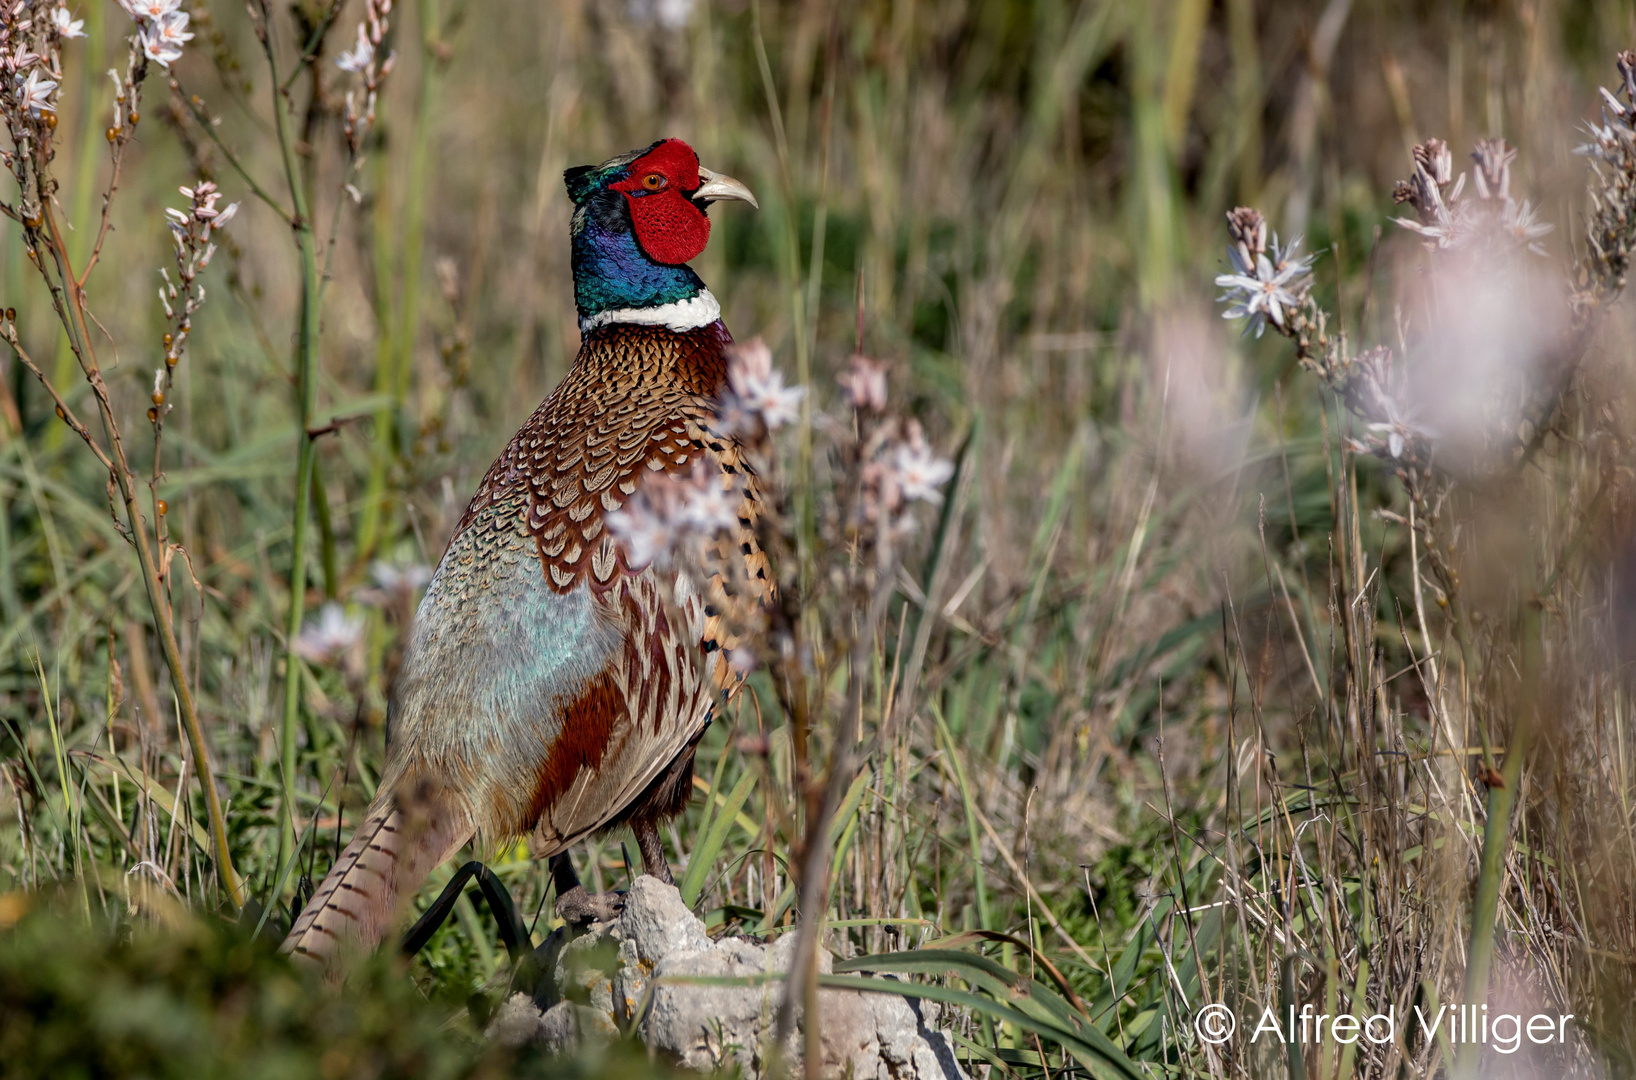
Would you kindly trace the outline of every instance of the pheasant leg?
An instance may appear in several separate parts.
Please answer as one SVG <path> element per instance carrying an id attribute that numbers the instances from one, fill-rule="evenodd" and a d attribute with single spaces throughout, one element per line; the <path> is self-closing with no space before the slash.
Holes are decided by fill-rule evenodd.
<path id="1" fill-rule="evenodd" d="M 645 873 L 656 878 L 665 884 L 674 885 L 674 880 L 669 866 L 664 854 L 656 822 L 649 820 L 632 822 L 632 827 L 639 845 Z"/>
<path id="2" fill-rule="evenodd" d="M 568 854 L 564 852 L 551 857 L 549 865 L 557 893 L 555 913 L 567 923 L 574 925 L 584 925 L 594 922 L 605 922 L 618 918 L 624 907 L 624 895 L 616 893 L 589 893 L 580 882 Z"/>

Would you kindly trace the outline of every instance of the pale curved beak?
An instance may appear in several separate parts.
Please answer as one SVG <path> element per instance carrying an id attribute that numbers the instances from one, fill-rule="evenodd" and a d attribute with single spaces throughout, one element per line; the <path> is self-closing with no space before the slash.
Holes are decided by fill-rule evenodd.
<path id="1" fill-rule="evenodd" d="M 699 166 L 698 172 L 703 184 L 690 196 L 693 201 L 706 203 L 715 201 L 730 200 L 746 202 L 758 210 L 759 205 L 755 197 L 748 187 L 736 179 Z"/>

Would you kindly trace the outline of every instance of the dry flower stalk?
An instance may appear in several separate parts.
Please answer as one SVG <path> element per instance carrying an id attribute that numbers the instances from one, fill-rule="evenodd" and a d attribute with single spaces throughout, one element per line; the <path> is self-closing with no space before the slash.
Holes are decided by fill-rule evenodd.
<path id="1" fill-rule="evenodd" d="M 181 55 L 189 16 L 176 10 L 180 0 L 154 0 L 125 6 L 138 24 L 129 40 L 125 74 L 110 72 L 115 85 L 114 118 L 107 132 L 113 163 L 96 241 L 84 268 L 74 269 L 57 207 L 52 142 L 57 123 L 55 91 L 61 83 L 63 41 L 83 35 L 55 2 L 20 0 L 0 9 L 0 64 L 16 89 L 15 94 L 0 94 L 0 109 L 11 143 L 0 155 L 16 184 L 19 198 L 15 206 L 0 202 L 0 211 L 23 226 L 28 258 L 44 280 L 75 357 L 95 399 L 101 427 L 100 438 L 75 416 L 57 387 L 20 344 L 13 314 L 8 308 L 4 336 L 18 357 L 55 400 L 57 414 L 89 447 L 109 474 L 107 489 L 114 521 L 135 551 L 204 797 L 220 885 L 236 906 L 246 901 L 232 863 L 223 811 L 213 777 L 208 748 L 181 661 L 165 578 L 175 547 L 163 536 L 164 501 L 152 500 L 160 527 L 153 537 L 137 499 L 137 485 L 93 341 L 94 319 L 85 288 L 109 231 L 109 207 L 119 183 L 123 153 L 140 118 L 138 98 L 150 62 L 166 65 Z M 153 421 L 158 439 L 160 407 L 169 367 L 167 342 L 167 363 L 155 385 Z M 210 199 L 194 206 L 220 218 Z M 202 291 L 182 305 L 202 300 Z M 201 252 L 192 261 L 209 258 Z"/>
<path id="2" fill-rule="evenodd" d="M 1514 193 L 1516 150 L 1500 138 L 1481 140 L 1472 150 L 1469 186 L 1443 140 L 1429 139 L 1412 148 L 1413 174 L 1393 188 L 1394 201 L 1414 211 L 1395 222 L 1423 240 L 1427 255 L 1423 289 L 1428 327 L 1400 320 L 1401 354 L 1384 344 L 1353 352 L 1344 333 L 1330 333 L 1327 314 L 1312 295 L 1310 273 L 1267 239 L 1266 219 L 1255 209 L 1239 208 L 1228 215 L 1230 273 L 1219 276 L 1230 318 L 1247 318 L 1258 334 L 1269 324 L 1294 342 L 1298 361 L 1341 400 L 1357 423 L 1347 446 L 1388 463 L 1404 487 L 1409 514 L 1388 516 L 1407 527 L 1425 555 L 1437 604 L 1444 612 L 1455 656 L 1426 655 L 1428 708 L 1447 716 L 1442 670 L 1454 668 L 1461 699 L 1478 678 L 1473 622 L 1452 564 L 1456 529 L 1445 525 L 1443 510 L 1460 490 L 1515 482 L 1552 432 L 1569 435 L 1563 419 L 1575 409 L 1577 375 L 1602 313 L 1626 286 L 1636 220 L 1636 53 L 1622 52 L 1615 58 L 1621 85 L 1602 92 L 1602 122 L 1586 125 L 1591 140 L 1577 150 L 1590 161 L 1589 210 L 1577 263 L 1555 291 L 1535 270 L 1552 226 L 1539 220 L 1534 206 Z M 1512 608 L 1480 631 L 1499 648 L 1500 677 L 1515 679 L 1517 695 L 1500 768 L 1484 723 L 1476 776 L 1486 794 L 1486 813 L 1465 967 L 1464 1002 L 1480 1005 L 1488 992 L 1510 828 L 1537 715 L 1544 711 L 1545 628 L 1540 616 L 1558 579 L 1560 565 L 1538 582 L 1531 557 L 1514 569 Z M 1494 380 L 1478 379 L 1450 388 L 1468 406 L 1463 421 L 1480 455 L 1462 458 L 1447 413 L 1417 380 L 1462 344 L 1505 335 L 1487 326 L 1463 340 L 1437 327 L 1439 319 L 1474 323 L 1495 312 L 1494 297 L 1525 311 L 1499 313 L 1531 331 L 1531 341 L 1489 361 Z M 1466 1046 L 1455 1064 L 1457 1075 L 1476 1075 L 1476 1047 Z M 1417 558 L 1414 599 L 1422 635 L 1427 634 Z M 1462 296 L 1488 288 L 1487 304 L 1461 306 Z M 1610 480 L 1587 503 L 1598 506 Z"/>

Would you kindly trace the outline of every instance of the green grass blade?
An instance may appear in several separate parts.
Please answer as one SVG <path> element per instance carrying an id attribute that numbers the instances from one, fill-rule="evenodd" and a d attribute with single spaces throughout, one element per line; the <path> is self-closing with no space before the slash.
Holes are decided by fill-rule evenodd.
<path id="1" fill-rule="evenodd" d="M 754 786 L 756 777 L 754 771 L 746 770 L 729 793 L 725 804 L 689 857 L 687 868 L 679 887 L 683 900 L 690 908 L 697 903 L 705 882 L 706 876 L 726 841 L 728 833 Z"/>
<path id="2" fill-rule="evenodd" d="M 873 772 L 864 768 L 853 781 L 836 816 L 830 825 L 830 838 L 834 854 L 830 874 L 830 897 L 839 883 L 842 863 L 860 821 L 859 812 L 864 792 Z"/>
<path id="3" fill-rule="evenodd" d="M 978 828 L 974 798 L 963 764 L 941 710 L 935 703 L 931 703 L 931 711 L 937 725 L 937 729 L 955 771 L 966 819 L 972 860 L 978 921 L 981 928 L 991 928 L 989 904 L 981 856 L 981 833 Z"/>
<path id="4" fill-rule="evenodd" d="M 1120 1048 L 1099 1031 L 1087 1025 L 1077 1032 L 978 994 L 940 986 L 843 975 L 820 975 L 820 986 L 832 989 L 847 989 L 868 992 L 883 992 L 965 1007 L 998 1021 L 1009 1023 L 1057 1043 L 1095 1075 L 1124 1077 L 1128 1080 L 1141 1080 L 1142 1074 Z"/>
<path id="5" fill-rule="evenodd" d="M 1084 1017 L 1073 1009 L 1066 1000 L 1046 986 L 1006 967 L 989 957 L 956 949 L 923 948 L 915 950 L 858 957 L 835 965 L 833 970 L 838 973 L 868 971 L 931 975 L 952 974 L 996 997 L 1010 1000 L 1023 1010 L 1071 1029 L 1077 1029 Z"/>

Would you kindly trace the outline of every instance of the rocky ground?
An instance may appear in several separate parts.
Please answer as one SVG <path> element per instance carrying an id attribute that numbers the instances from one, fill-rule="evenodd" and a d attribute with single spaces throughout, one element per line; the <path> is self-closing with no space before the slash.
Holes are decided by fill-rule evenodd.
<path id="1" fill-rule="evenodd" d="M 737 1065 L 746 1078 L 763 1075 L 784 988 L 782 979 L 755 986 L 712 986 L 682 981 L 697 976 L 739 976 L 786 972 L 796 939 L 789 933 L 768 946 L 739 936 L 712 941 L 675 888 L 643 875 L 633 883 L 620 918 L 572 933 L 559 929 L 533 953 L 534 993 L 517 992 L 494 1014 L 487 1037 L 509 1045 L 532 1043 L 554 1050 L 567 1050 L 583 1040 L 611 1038 L 632 1027 L 651 1049 L 683 1067 L 712 1071 Z M 824 1075 L 866 1080 L 964 1080 L 947 1035 L 936 1029 L 936 1006 L 894 994 L 825 989 L 819 992 L 819 1030 Z M 831 956 L 820 953 L 820 970 L 830 971 Z M 793 1038 L 785 1053 L 798 1053 L 799 1036 Z"/>

